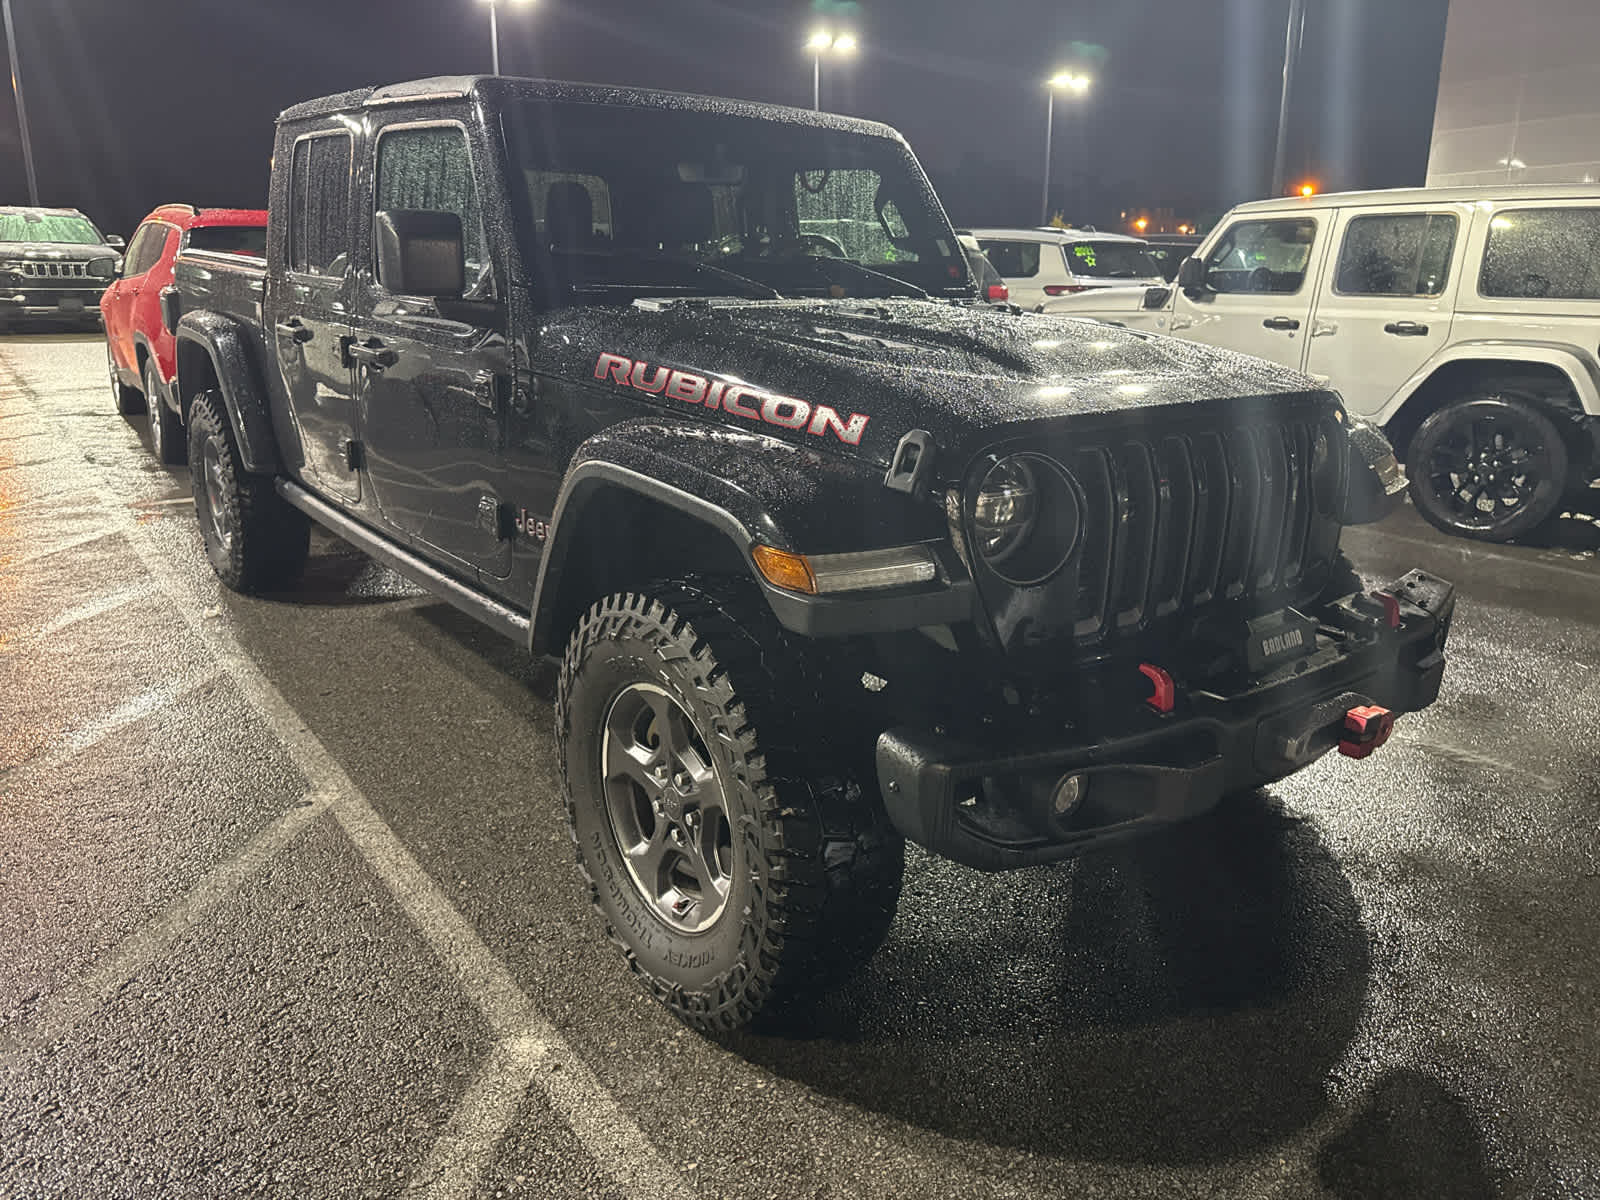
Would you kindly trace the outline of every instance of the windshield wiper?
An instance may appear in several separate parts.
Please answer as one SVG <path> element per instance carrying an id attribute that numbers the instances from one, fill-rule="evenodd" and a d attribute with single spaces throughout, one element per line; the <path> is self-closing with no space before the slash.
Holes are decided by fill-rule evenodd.
<path id="1" fill-rule="evenodd" d="M 890 274 L 869 268 L 851 259 L 813 255 L 804 255 L 806 259 L 819 264 L 834 264 L 846 266 L 861 276 L 890 284 L 898 290 L 898 294 L 911 297 L 925 299 L 929 298 L 929 293 L 920 287 Z M 822 273 L 827 274 L 825 266 Z"/>
<path id="2" fill-rule="evenodd" d="M 664 261 L 676 262 L 691 266 L 698 272 L 704 272 L 716 278 L 738 284 L 756 293 L 758 298 L 767 299 L 783 299 L 782 294 L 774 288 L 757 280 L 693 258 L 672 256 L 662 256 Z"/>
<path id="3" fill-rule="evenodd" d="M 782 294 L 768 284 L 687 255 L 650 251 L 614 250 L 595 249 L 565 250 L 554 248 L 551 253 L 576 258 L 597 258 L 665 263 L 686 268 L 692 273 L 706 275 L 738 286 L 746 298 L 761 299 L 783 299 Z M 630 288 L 645 290 L 654 285 L 646 283 L 632 283 L 607 280 L 578 285 L 585 291 L 598 287 L 608 290 Z"/>

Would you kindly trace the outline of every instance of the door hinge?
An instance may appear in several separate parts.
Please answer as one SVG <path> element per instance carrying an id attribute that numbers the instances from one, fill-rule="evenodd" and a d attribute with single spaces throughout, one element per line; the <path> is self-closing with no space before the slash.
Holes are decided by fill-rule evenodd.
<path id="1" fill-rule="evenodd" d="M 482 530 L 493 535 L 497 541 L 508 541 L 513 539 L 516 533 L 514 509 L 510 505 L 499 501 L 493 494 L 483 493 L 479 497 L 477 523 Z"/>
<path id="2" fill-rule="evenodd" d="M 345 439 L 342 444 L 343 456 L 348 470 L 354 472 L 363 468 L 365 464 L 364 448 L 362 443 L 355 439 Z"/>

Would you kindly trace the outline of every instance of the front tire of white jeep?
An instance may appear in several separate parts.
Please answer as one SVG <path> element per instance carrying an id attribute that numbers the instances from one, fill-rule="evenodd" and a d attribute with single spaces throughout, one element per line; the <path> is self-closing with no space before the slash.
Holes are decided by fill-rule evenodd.
<path id="1" fill-rule="evenodd" d="M 1484 388 L 1430 414 L 1413 435 L 1407 457 L 1412 501 L 1420 514 L 1438 529 L 1453 535 L 1499 543 L 1530 535 L 1558 513 L 1568 485 L 1569 461 L 1567 446 L 1553 420 L 1536 400 L 1505 387 Z"/>
<path id="2" fill-rule="evenodd" d="M 778 1001 L 861 964 L 885 938 L 897 903 L 903 869 L 904 841 L 891 829 L 874 790 L 825 765 L 829 749 L 816 738 L 817 722 L 790 680 L 775 677 L 794 656 L 776 642 L 776 626 L 733 588 L 673 583 L 611 596 L 593 606 L 579 622 L 564 655 L 555 710 L 569 824 L 581 874 L 608 935 L 647 988 L 682 1021 L 708 1033 L 744 1027 Z"/>

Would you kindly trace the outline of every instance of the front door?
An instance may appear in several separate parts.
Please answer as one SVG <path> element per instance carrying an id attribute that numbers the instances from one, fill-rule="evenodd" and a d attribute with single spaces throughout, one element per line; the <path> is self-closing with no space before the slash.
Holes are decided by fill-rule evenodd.
<path id="1" fill-rule="evenodd" d="M 1298 370 L 1301 366 L 1312 304 L 1315 271 L 1322 255 L 1318 232 L 1330 213 L 1286 217 L 1249 217 L 1235 220 L 1204 256 L 1206 289 L 1194 295 L 1180 290 L 1175 298 L 1169 331 L 1177 336 L 1264 358 Z"/>
<path id="2" fill-rule="evenodd" d="M 496 491 L 504 463 L 503 423 L 512 369 L 507 330 L 450 319 L 432 299 L 391 294 L 379 283 L 372 267 L 371 230 L 374 213 L 386 210 L 449 211 L 462 218 L 468 299 L 495 300 L 498 290 L 481 221 L 466 128 L 457 122 L 401 122 L 379 131 L 369 203 L 365 206 L 359 310 L 351 349 L 360 400 L 366 475 L 383 519 L 413 543 L 496 579 L 510 574 L 512 522 Z"/>
<path id="3" fill-rule="evenodd" d="M 1376 417 L 1399 388 L 1448 341 L 1471 209 L 1468 205 L 1438 205 L 1381 211 L 1344 209 L 1334 233 L 1338 250 L 1333 269 L 1324 274 L 1308 339 L 1307 372 L 1327 377 L 1352 411 L 1364 417 Z"/>
<path id="4" fill-rule="evenodd" d="M 304 136 L 294 143 L 290 180 L 290 213 L 282 261 L 288 265 L 270 313 L 280 369 L 300 441 L 308 482 L 331 498 L 355 505 L 361 499 L 360 478 L 351 445 L 358 435 L 354 376 L 344 349 L 351 328 L 353 291 L 351 197 L 352 137 L 347 131 L 331 131 Z"/>

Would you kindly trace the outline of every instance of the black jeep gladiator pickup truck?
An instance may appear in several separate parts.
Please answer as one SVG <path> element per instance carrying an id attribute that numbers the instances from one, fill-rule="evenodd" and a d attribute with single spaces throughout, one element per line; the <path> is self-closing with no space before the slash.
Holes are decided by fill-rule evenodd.
<path id="1" fill-rule="evenodd" d="M 877 948 L 898 900 L 905 837 L 962 863 L 989 870 L 1052 862 L 1205 811 L 1225 795 L 1283 777 L 1334 748 L 1362 758 L 1387 738 L 1396 713 L 1426 707 L 1439 691 L 1454 590 L 1420 571 L 1371 589 L 1339 552 L 1342 525 L 1381 517 L 1405 484 L 1386 442 L 1305 377 L 1259 361 L 1108 326 L 994 308 L 979 301 L 957 238 L 906 143 L 884 125 L 735 101 L 505 78 L 447 78 L 349 92 L 287 109 L 277 123 L 267 260 L 186 253 L 163 309 L 178 338 L 178 379 L 199 520 L 210 559 L 226 585 L 246 592 L 288 588 L 305 560 L 313 520 L 539 653 L 561 655 L 556 727 L 577 862 L 609 935 L 659 1000 L 698 1028 L 728 1029 Z"/>

